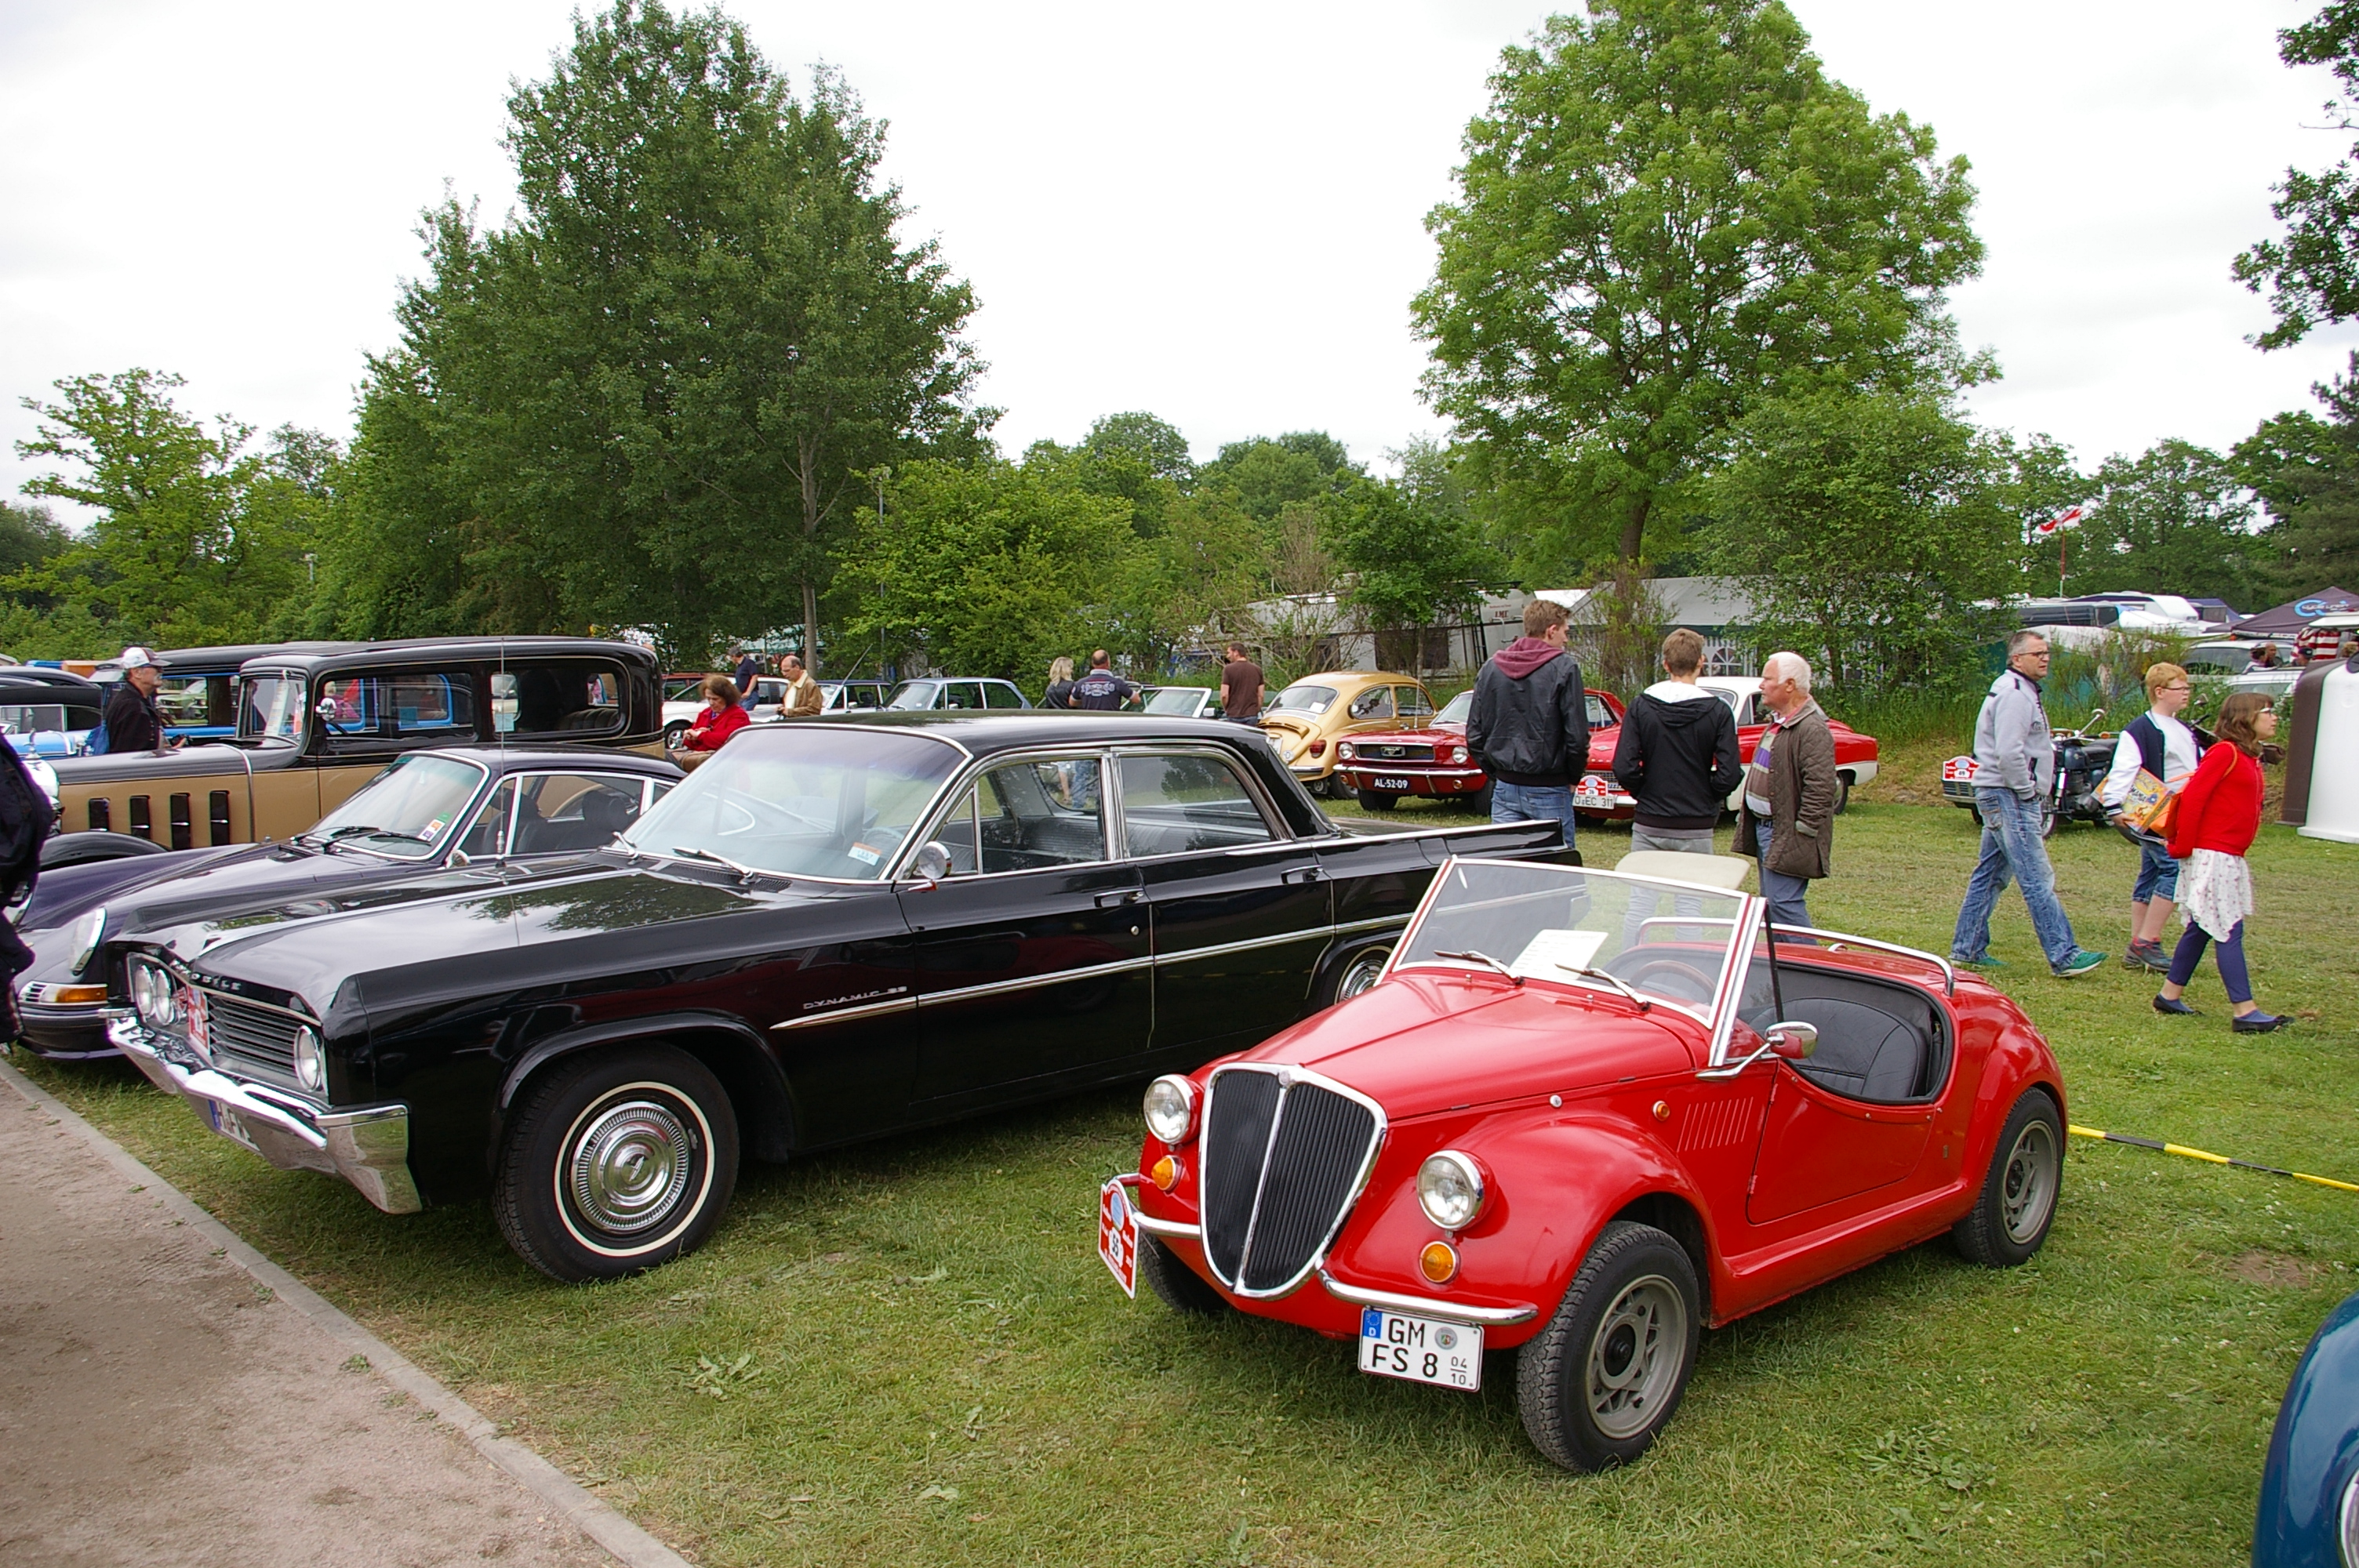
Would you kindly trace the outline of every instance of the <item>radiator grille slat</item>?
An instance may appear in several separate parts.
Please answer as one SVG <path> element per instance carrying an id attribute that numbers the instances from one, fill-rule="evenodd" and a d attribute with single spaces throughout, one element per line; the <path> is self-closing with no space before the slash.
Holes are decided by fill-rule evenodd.
<path id="1" fill-rule="evenodd" d="M 222 1064 L 257 1072 L 289 1084 L 293 1084 L 293 1041 L 300 1022 L 288 1014 L 208 989 L 204 996 L 207 1039 L 213 1056 Z"/>
<path id="2" fill-rule="evenodd" d="M 1250 1068 L 1226 1068 L 1213 1075 L 1207 1097 L 1202 1160 L 1202 1236 L 1206 1255 L 1218 1277 L 1245 1293 L 1278 1294 L 1299 1282 L 1323 1252 L 1351 1206 L 1382 1130 L 1378 1114 L 1357 1099 L 1322 1085 Z"/>

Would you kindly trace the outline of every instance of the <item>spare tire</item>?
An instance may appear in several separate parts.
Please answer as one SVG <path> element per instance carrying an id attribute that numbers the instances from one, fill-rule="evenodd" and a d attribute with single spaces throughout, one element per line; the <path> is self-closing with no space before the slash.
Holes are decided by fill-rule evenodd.
<path id="1" fill-rule="evenodd" d="M 54 835 L 44 843 L 40 854 L 40 865 L 44 870 L 133 857 L 168 853 L 166 846 L 143 837 L 100 828 Z"/>

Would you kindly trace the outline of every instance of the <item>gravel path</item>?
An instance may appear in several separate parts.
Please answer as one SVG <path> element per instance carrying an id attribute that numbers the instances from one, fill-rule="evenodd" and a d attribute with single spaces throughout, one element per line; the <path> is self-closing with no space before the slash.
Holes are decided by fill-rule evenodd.
<path id="1" fill-rule="evenodd" d="M 121 1152 L 100 1148 L 70 1114 L 27 1099 L 13 1072 L 0 1087 L 0 1568 L 117 1568 L 125 1564 L 255 1568 L 412 1568 L 461 1563 L 606 1568 L 614 1562 L 568 1514 L 562 1478 L 538 1495 L 419 1400 L 456 1403 L 393 1357 L 408 1393 L 353 1351 L 360 1337 L 304 1292 L 305 1311 L 234 1260 L 245 1251 L 162 1183 L 134 1184 Z"/>

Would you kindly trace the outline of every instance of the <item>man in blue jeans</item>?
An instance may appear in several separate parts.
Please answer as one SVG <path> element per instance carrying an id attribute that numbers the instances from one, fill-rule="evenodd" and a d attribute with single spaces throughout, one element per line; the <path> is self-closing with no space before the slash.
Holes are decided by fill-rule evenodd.
<path id="1" fill-rule="evenodd" d="M 2000 967 L 1989 952 L 1990 916 L 2010 877 L 2018 884 L 2051 972 L 2060 979 L 2080 978 L 2099 968 L 2105 955 L 2080 949 L 2055 890 L 2053 871 L 2043 844 L 2043 806 L 2053 786 L 2053 739 L 2041 701 L 2040 681 L 2048 671 L 2051 654 L 2046 638 L 2029 630 L 2016 633 L 2008 643 L 2008 666 L 1995 682 L 1978 717 L 1974 741 L 1976 804 L 1984 823 L 1980 852 L 1953 934 L 1951 960 L 1978 968 Z"/>
<path id="2" fill-rule="evenodd" d="M 1585 686 L 1578 664 L 1566 651 L 1568 613 L 1562 605 L 1536 598 L 1525 608 L 1523 634 L 1486 662 L 1477 676 L 1466 737 L 1471 753 L 1482 763 L 1492 781 L 1492 818 L 1495 822 L 1558 821 L 1567 847 L 1574 841 L 1571 784 L 1585 769 L 1589 740 Z"/>

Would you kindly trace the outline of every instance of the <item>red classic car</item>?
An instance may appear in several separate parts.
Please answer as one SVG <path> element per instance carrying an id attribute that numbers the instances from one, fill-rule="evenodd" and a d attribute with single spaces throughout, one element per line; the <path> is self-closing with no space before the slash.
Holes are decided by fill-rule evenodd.
<path id="1" fill-rule="evenodd" d="M 1471 1390 L 1481 1384 L 1484 1351 L 1516 1347 L 1519 1404 L 1531 1440 L 1555 1464 L 1588 1471 L 1636 1459 L 1672 1416 L 1695 1361 L 1701 1327 L 1717 1326 L 1944 1232 L 1977 1263 L 2017 1266 L 2040 1248 L 2057 1208 L 2066 1122 L 2060 1068 L 2040 1035 L 2005 995 L 1936 957 L 1843 934 L 1766 929 L 1761 901 L 1715 885 L 1537 864 L 1460 859 L 1446 862 L 1375 985 L 1249 1050 L 1150 1085 L 1141 1161 L 1101 1189 L 1101 1250 L 1128 1290 L 1139 1277 L 1176 1312 L 1244 1311 L 1355 1342 L 1363 1371 Z"/>
<path id="2" fill-rule="evenodd" d="M 1614 780 L 1611 767 L 1618 730 L 1599 734 L 1593 728 L 1586 773 L 1575 788 L 1575 809 L 1608 820 L 1625 820 L 1635 816 L 1635 801 Z M 1758 676 L 1730 677 L 1706 676 L 1699 684 L 1729 705 L 1736 715 L 1741 754 L 1748 761 L 1771 716 L 1760 699 Z M 1879 767 L 1879 743 L 1830 716 L 1829 728 L 1835 745 L 1839 787 L 1836 812 L 1845 809 L 1852 788 L 1875 777 Z M 1727 809 L 1734 813 L 1740 802 L 1742 785 L 1728 797 Z"/>
<path id="3" fill-rule="evenodd" d="M 1451 800 L 1477 813 L 1488 813 L 1491 795 L 1487 774 L 1466 751 L 1465 733 L 1473 699 L 1471 689 L 1455 697 L 1423 728 L 1358 734 L 1339 743 L 1334 778 L 1355 795 L 1364 810 L 1392 811 L 1402 795 L 1434 796 Z M 1622 703 L 1607 693 L 1587 687 L 1587 718 L 1591 728 L 1593 768 L 1601 734 L 1608 761 L 1623 714 Z"/>

